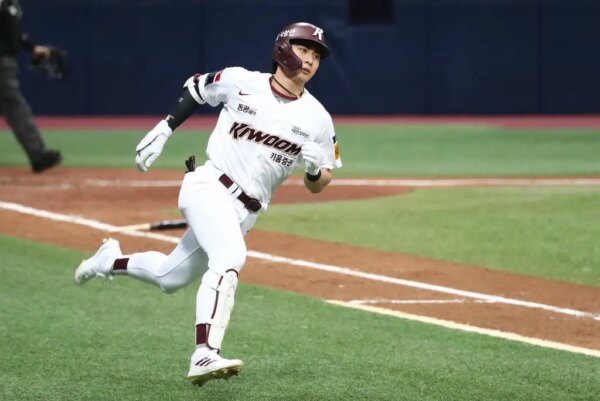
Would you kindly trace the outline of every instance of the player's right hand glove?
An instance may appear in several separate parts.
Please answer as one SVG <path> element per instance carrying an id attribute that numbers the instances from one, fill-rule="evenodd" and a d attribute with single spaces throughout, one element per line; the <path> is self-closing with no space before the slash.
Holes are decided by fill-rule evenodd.
<path id="1" fill-rule="evenodd" d="M 165 120 L 161 120 L 151 131 L 147 133 L 140 143 L 137 145 L 136 150 L 135 162 L 137 167 L 141 172 L 145 172 L 149 169 L 151 165 L 160 155 L 166 142 L 173 132 Z"/>
<path id="2" fill-rule="evenodd" d="M 305 172 L 315 177 L 319 172 L 324 159 L 324 155 L 320 145 L 315 142 L 305 142 L 302 146 L 301 153 L 305 162 Z"/>

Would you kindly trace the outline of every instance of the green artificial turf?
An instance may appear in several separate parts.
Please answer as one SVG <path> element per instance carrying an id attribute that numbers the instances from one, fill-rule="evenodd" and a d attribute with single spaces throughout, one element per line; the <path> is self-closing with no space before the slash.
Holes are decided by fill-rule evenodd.
<path id="1" fill-rule="evenodd" d="M 136 168 L 134 161 L 136 146 L 145 135 L 145 131 L 56 131 L 50 130 L 43 133 L 48 148 L 61 150 L 64 160 L 62 165 L 78 167 L 101 167 Z M 153 164 L 153 168 L 168 168 L 185 170 L 184 160 L 191 154 L 197 155 L 199 160 L 203 160 L 205 156 L 205 150 L 208 137 L 207 133 L 199 133 L 183 130 L 172 137 L 167 144 L 160 158 Z M 14 137 L 5 131 L 0 131 L 0 165 L 25 165 L 27 161 L 25 156 L 18 146 Z"/>
<path id="2" fill-rule="evenodd" d="M 600 130 L 548 129 L 505 129 L 497 127 L 461 125 L 442 125 L 438 126 L 416 125 L 384 125 L 380 126 L 343 126 L 338 128 L 341 151 L 344 167 L 337 174 L 341 176 L 502 176 L 529 175 L 584 175 L 600 173 L 600 166 L 597 156 L 600 152 Z"/>
<path id="3" fill-rule="evenodd" d="M 193 327 L 196 286 L 192 284 L 174 295 L 167 295 L 145 284 L 121 277 L 106 285 L 93 281 L 83 287 L 76 287 L 72 281 L 73 269 L 85 255 L 78 251 L 59 248 L 27 240 L 0 236 L 0 252 L 3 256 L 0 286 L 0 399 L 4 401 L 29 400 L 121 400 L 241 400 L 245 401 L 280 400 L 445 400 L 517 401 L 562 400 L 595 401 L 600 393 L 600 359 L 537 347 L 333 306 L 314 298 L 245 284 L 239 286 L 234 313 L 224 344 L 223 356 L 241 358 L 246 364 L 240 376 L 227 381 L 213 381 L 200 388 L 193 387 L 184 379 L 193 347 Z"/>
<path id="4" fill-rule="evenodd" d="M 458 176 L 599 175 L 600 130 L 508 130 L 494 127 L 445 125 L 441 126 L 401 125 L 380 126 L 340 126 L 337 131 L 344 167 L 335 173 L 339 177 Z M 43 133 L 48 145 L 62 150 L 65 156 L 64 165 L 70 166 L 124 167 L 135 168 L 133 161 L 135 146 L 145 136 L 145 131 L 60 131 L 50 130 Z M 195 153 L 199 160 L 204 160 L 209 131 L 196 132 L 182 129 L 172 136 L 154 167 L 159 168 L 184 169 L 183 160 Z M 0 165 L 26 164 L 26 160 L 14 137 L 6 131 L 0 131 Z"/>
<path id="5" fill-rule="evenodd" d="M 256 229 L 285 232 L 309 237 L 395 252 L 403 252 L 431 258 L 595 286 L 600 286 L 600 249 L 597 245 L 600 234 L 600 187 L 520 187 L 516 188 L 481 188 L 419 189 L 405 195 L 362 200 L 333 202 L 313 204 L 273 205 L 257 222 Z"/>
<path id="6" fill-rule="evenodd" d="M 600 286 L 600 251 L 594 246 L 599 234 L 598 190 L 594 188 L 537 188 L 421 189 L 403 197 L 314 205 L 275 205 L 259 220 L 257 228 L 276 231 L 281 230 L 310 237 L 399 252 L 406 252 L 433 258 L 591 285 Z M 340 126 L 338 130 L 344 167 L 335 173 L 335 177 L 366 176 L 474 176 L 489 175 L 510 176 L 590 174 L 600 175 L 600 130 L 511 130 L 482 126 L 456 126 L 385 125 L 381 126 Z M 133 149 L 146 132 L 142 131 L 48 131 L 44 133 L 48 146 L 62 149 L 66 166 L 118 167 L 134 169 Z M 193 152 L 202 162 L 209 133 L 180 130 L 170 140 L 153 168 L 184 169 L 183 160 Z M 0 165 L 25 164 L 25 156 L 10 133 L 3 131 L 0 135 Z"/>

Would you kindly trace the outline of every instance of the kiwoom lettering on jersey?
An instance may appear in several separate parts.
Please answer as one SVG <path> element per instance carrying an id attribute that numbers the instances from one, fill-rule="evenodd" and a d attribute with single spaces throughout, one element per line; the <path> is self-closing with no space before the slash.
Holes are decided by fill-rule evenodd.
<path id="1" fill-rule="evenodd" d="M 301 149 L 300 145 L 271 134 L 261 131 L 247 124 L 235 122 L 232 125 L 229 132 L 235 140 L 242 139 L 254 142 L 290 155 L 298 155 Z"/>

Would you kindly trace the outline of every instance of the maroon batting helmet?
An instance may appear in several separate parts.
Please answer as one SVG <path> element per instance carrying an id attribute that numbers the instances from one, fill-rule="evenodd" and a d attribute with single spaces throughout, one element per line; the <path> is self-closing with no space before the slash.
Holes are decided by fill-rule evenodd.
<path id="1" fill-rule="evenodd" d="M 294 40 L 306 40 L 315 43 L 319 49 L 322 59 L 326 58 L 329 54 L 329 49 L 325 41 L 324 30 L 312 24 L 304 22 L 299 22 L 287 26 L 277 35 L 273 50 L 272 59 L 282 67 L 291 70 L 295 70 L 302 67 L 302 62 L 298 56 L 293 52 L 291 44 Z"/>

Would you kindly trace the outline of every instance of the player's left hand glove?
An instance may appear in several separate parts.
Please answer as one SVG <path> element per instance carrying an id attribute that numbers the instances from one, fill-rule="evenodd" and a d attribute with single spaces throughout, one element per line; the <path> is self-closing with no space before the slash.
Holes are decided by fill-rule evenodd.
<path id="1" fill-rule="evenodd" d="M 166 142 L 173 132 L 165 120 L 161 120 L 151 131 L 147 133 L 140 143 L 137 145 L 136 150 L 135 162 L 137 167 L 141 172 L 145 172 L 149 169 L 151 165 L 160 155 Z"/>
<path id="2" fill-rule="evenodd" d="M 305 162 L 305 172 L 315 177 L 319 172 L 324 159 L 324 155 L 322 150 L 320 146 L 315 142 L 307 142 L 302 145 L 301 153 Z"/>

